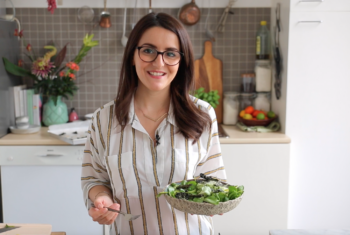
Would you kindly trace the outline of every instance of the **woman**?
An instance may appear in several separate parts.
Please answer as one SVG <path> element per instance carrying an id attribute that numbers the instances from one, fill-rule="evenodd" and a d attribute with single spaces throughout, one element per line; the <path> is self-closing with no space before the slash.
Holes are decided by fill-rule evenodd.
<path id="1" fill-rule="evenodd" d="M 116 100 L 107 104 L 95 111 L 90 130 L 90 137 L 86 144 L 82 172 L 82 184 L 86 205 L 93 220 L 101 224 L 112 224 L 113 234 L 213 234 L 212 219 L 206 216 L 192 215 L 173 209 L 163 197 L 155 198 L 169 183 L 197 177 L 202 173 L 225 180 L 226 176 L 221 155 L 215 111 L 210 105 L 189 95 L 194 86 L 193 72 L 194 68 L 192 46 L 186 30 L 175 18 L 163 13 L 150 13 L 139 21 L 131 33 L 125 50 Z M 114 212 L 107 211 L 106 206 L 136 215 L 142 216 L 130 223 Z"/>

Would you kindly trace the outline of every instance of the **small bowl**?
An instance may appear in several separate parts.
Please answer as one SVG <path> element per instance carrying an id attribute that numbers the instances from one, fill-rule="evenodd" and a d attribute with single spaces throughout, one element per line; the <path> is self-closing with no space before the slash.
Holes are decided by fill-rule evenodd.
<path id="1" fill-rule="evenodd" d="M 244 191 L 243 194 L 239 197 L 233 200 L 231 200 L 224 202 L 220 202 L 218 205 L 214 205 L 210 203 L 204 203 L 189 201 L 184 199 L 180 199 L 174 198 L 165 194 L 164 195 L 168 203 L 173 207 L 180 211 L 192 214 L 202 215 L 206 215 L 210 216 L 211 215 L 222 214 L 230 211 L 237 207 L 238 205 L 241 201 L 244 194 Z M 193 181 L 196 179 L 189 179 L 186 181 Z M 227 183 L 223 182 L 221 183 L 228 185 Z M 177 182 L 175 183 L 179 183 L 181 182 Z M 166 188 L 169 186 L 168 184 Z"/>
<path id="2" fill-rule="evenodd" d="M 270 118 L 266 120 L 251 120 L 243 119 L 243 118 L 239 116 L 238 119 L 240 121 L 247 126 L 265 126 L 269 125 L 272 121 L 276 120 L 277 116 L 276 116 L 272 118 Z"/>

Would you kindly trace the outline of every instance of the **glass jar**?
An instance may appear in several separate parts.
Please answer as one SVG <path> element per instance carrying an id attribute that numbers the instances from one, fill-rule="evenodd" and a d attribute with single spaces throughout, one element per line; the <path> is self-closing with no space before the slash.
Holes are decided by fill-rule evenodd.
<path id="1" fill-rule="evenodd" d="M 253 106 L 253 102 L 255 97 L 255 93 L 240 93 L 240 110 L 244 110 L 245 108 L 249 106 Z"/>
<path id="2" fill-rule="evenodd" d="M 258 92 L 270 92 L 272 87 L 272 70 L 271 65 L 269 60 L 257 60 L 255 66 L 255 91 Z"/>
<path id="3" fill-rule="evenodd" d="M 245 93 L 251 93 L 255 91 L 255 74 L 253 73 L 245 73 L 241 74 L 242 83 L 241 84 L 241 91 Z"/>
<path id="4" fill-rule="evenodd" d="M 224 93 L 223 106 L 223 124 L 228 125 L 234 125 L 237 123 L 237 119 L 239 114 L 239 95 L 241 95 L 237 92 L 226 92 Z"/>
<path id="5" fill-rule="evenodd" d="M 262 110 L 267 112 L 270 111 L 270 93 L 266 92 L 256 93 L 256 97 L 254 101 L 254 108 L 257 110 Z"/>

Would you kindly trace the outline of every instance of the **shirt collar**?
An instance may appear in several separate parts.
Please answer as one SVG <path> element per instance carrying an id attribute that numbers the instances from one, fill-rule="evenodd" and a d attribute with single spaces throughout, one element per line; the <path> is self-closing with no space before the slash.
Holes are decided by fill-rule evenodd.
<path id="1" fill-rule="evenodd" d="M 134 99 L 135 91 L 134 93 L 131 100 L 130 105 L 128 119 L 128 124 L 132 125 L 132 124 L 135 119 L 135 114 L 134 103 Z"/>
<path id="2" fill-rule="evenodd" d="M 134 99 L 135 91 L 134 93 L 131 100 L 130 105 L 128 119 L 128 124 L 132 125 L 133 123 L 137 118 L 135 114 Z M 177 126 L 175 120 L 175 116 L 173 108 L 174 107 L 172 101 L 172 99 L 170 102 L 169 109 L 167 117 L 167 121 L 172 124 L 172 125 Z"/>

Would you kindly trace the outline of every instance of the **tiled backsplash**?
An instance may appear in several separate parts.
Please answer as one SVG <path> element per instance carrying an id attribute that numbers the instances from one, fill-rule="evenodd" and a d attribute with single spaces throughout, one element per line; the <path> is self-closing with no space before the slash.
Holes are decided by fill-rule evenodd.
<path id="1" fill-rule="evenodd" d="M 78 20 L 78 9 L 68 8 L 58 8 L 52 16 L 45 8 L 18 8 L 15 16 L 20 20 L 26 42 L 31 44 L 34 52 L 38 55 L 43 55 L 45 52 L 43 48 L 49 41 L 53 40 L 58 50 L 68 43 L 66 61 L 75 57 L 81 46 L 83 38 L 90 31 L 95 35 L 94 39 L 99 40 L 100 44 L 92 49 L 80 64 L 81 69 L 78 75 L 77 82 L 79 89 L 75 96 L 70 100 L 66 100 L 68 108 L 75 107 L 77 113 L 81 116 L 92 112 L 102 105 L 114 99 L 116 95 L 121 62 L 124 49 L 121 43 L 124 9 L 116 8 L 107 10 L 111 13 L 112 25 L 109 29 L 100 28 L 99 26 L 93 27 L 94 23 L 84 24 Z M 233 8 L 234 15 L 229 14 L 225 25 L 225 30 L 222 34 L 214 31 L 224 10 L 223 8 L 211 8 L 208 23 L 211 31 L 215 33 L 216 40 L 213 44 L 213 53 L 215 57 L 223 61 L 223 81 L 224 91 L 239 91 L 241 81 L 240 74 L 253 71 L 255 60 L 255 36 L 260 20 L 266 20 L 269 25 L 270 17 L 270 8 Z M 208 8 L 201 8 L 202 16 L 200 22 L 193 26 L 186 26 L 194 47 L 195 59 L 201 58 L 204 52 L 204 41 L 208 40 L 205 25 Z M 128 9 L 127 13 L 126 36 L 130 33 L 134 17 L 134 9 Z M 171 8 L 157 8 L 154 12 L 164 12 L 176 17 L 179 9 Z M 147 8 L 137 8 L 135 14 L 136 21 L 149 12 Z M 96 21 L 102 9 L 94 9 Z M 27 59 L 23 54 L 23 59 L 28 63 Z"/>

